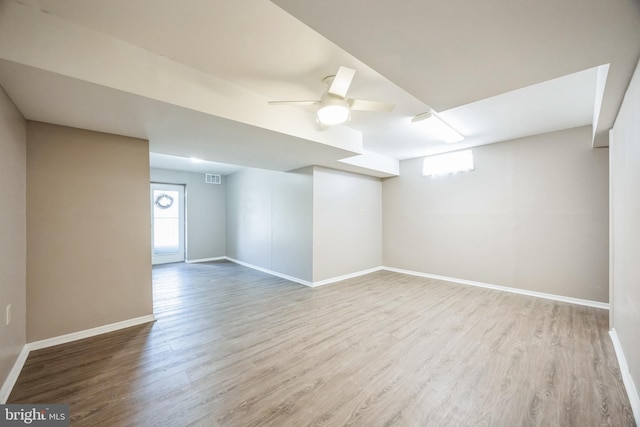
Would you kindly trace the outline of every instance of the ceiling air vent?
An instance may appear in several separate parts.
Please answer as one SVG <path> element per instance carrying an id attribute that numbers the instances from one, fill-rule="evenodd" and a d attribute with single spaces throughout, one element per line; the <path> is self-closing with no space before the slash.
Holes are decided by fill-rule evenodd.
<path id="1" fill-rule="evenodd" d="M 213 174 L 207 173 L 205 175 L 205 182 L 208 184 L 221 184 L 221 175 L 217 174 Z"/>

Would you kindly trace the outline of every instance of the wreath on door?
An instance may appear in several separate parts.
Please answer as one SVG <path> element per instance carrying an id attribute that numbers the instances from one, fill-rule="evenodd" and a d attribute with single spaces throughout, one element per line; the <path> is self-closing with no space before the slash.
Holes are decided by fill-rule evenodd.
<path id="1" fill-rule="evenodd" d="M 161 193 L 163 194 L 158 195 L 155 200 L 155 204 L 158 208 L 162 209 L 166 209 L 170 208 L 173 204 L 174 200 L 171 196 L 165 193 Z"/>

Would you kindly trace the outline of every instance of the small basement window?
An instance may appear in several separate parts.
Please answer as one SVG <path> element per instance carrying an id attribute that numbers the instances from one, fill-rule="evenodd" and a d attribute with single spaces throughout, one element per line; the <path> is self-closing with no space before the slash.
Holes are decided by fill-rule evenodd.
<path id="1" fill-rule="evenodd" d="M 473 155 L 471 150 L 464 150 L 455 152 L 425 157 L 423 165 L 423 176 L 434 176 L 474 170 L 474 162 Z"/>

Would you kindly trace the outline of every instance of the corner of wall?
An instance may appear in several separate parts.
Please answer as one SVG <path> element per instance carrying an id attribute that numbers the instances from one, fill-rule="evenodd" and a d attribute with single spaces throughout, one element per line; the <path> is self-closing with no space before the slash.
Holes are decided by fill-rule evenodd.
<path id="1" fill-rule="evenodd" d="M 3 205 L 0 211 L 0 271 L 0 300 L 2 304 L 0 308 L 1 327 L 0 332 L 0 384 L 0 402 L 4 402 L 24 362 L 22 354 L 26 341 L 26 179 L 27 132 L 25 119 L 4 90 L 0 86 L 0 180 L 3 184 L 3 197 L 11 202 Z M 11 304 L 11 323 L 5 326 L 5 312 Z"/>
<path id="2" fill-rule="evenodd" d="M 640 399 L 637 388 L 630 373 L 624 352 L 615 328 L 612 328 L 609 333 L 612 340 L 615 352 L 618 362 L 620 368 L 620 372 L 630 403 L 635 419 L 637 425 L 640 425 Z"/>

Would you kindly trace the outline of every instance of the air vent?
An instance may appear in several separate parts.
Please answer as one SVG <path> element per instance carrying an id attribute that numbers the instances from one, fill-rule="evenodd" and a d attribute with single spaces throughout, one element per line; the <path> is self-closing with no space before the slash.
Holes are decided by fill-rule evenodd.
<path id="1" fill-rule="evenodd" d="M 221 175 L 215 174 L 211 174 L 207 173 L 206 175 L 205 173 L 205 182 L 209 184 L 221 184 Z"/>

